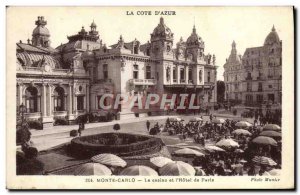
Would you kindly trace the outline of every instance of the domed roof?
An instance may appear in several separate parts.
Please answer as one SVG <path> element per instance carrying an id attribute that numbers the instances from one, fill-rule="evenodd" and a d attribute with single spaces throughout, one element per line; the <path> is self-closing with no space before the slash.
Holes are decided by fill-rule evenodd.
<path id="1" fill-rule="evenodd" d="M 97 26 L 95 22 L 94 23 L 94 19 L 93 22 L 92 22 L 90 27 L 93 28 L 93 27 L 96 28 Z"/>
<path id="2" fill-rule="evenodd" d="M 194 45 L 204 47 L 204 43 L 201 37 L 197 35 L 199 34 L 196 33 L 196 29 L 194 25 L 192 34 L 188 37 L 187 42 L 186 42 L 188 46 Z"/>
<path id="3" fill-rule="evenodd" d="M 41 35 L 50 36 L 50 33 L 48 29 L 44 26 L 37 26 L 33 31 L 33 35 L 32 33 L 33 37 L 35 35 Z"/>
<path id="4" fill-rule="evenodd" d="M 157 27 L 153 30 L 152 37 L 159 37 L 173 39 L 173 34 L 170 29 L 170 28 L 165 25 L 164 20 L 161 16 L 160 21 L 160 22 Z"/>
<path id="5" fill-rule="evenodd" d="M 274 26 L 273 26 L 272 30 L 268 35 L 265 40 L 264 45 L 271 45 L 275 43 L 279 43 L 280 41 L 279 37 Z"/>

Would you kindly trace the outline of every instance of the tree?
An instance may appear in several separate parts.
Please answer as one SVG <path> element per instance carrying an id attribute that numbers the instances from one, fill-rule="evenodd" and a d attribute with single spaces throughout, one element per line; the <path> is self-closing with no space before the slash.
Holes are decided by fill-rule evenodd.
<path id="1" fill-rule="evenodd" d="M 225 91 L 225 85 L 224 81 L 219 80 L 218 82 L 217 80 L 217 102 L 219 103 L 224 101 Z"/>

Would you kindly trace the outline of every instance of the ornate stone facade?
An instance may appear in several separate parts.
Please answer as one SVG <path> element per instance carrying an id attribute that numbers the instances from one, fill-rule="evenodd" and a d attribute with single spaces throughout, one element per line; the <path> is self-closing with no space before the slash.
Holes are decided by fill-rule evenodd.
<path id="1" fill-rule="evenodd" d="M 232 43 L 232 48 L 231 53 L 224 66 L 224 78 L 226 89 L 225 95 L 227 100 L 231 100 L 251 106 L 257 105 L 268 104 L 281 103 L 282 79 L 282 42 L 279 38 L 274 26 L 266 38 L 263 46 L 251 48 L 247 48 L 243 56 L 238 55 L 235 42 Z"/>
<path id="2" fill-rule="evenodd" d="M 117 44 L 107 47 L 100 38 L 96 24 L 92 22 L 89 33 L 83 28 L 76 34 L 68 37 L 68 42 L 59 46 L 54 50 L 50 45 L 50 33 L 46 27 L 47 23 L 43 17 L 38 17 L 36 23 L 37 27 L 33 30 L 32 41 L 28 40 L 27 44 L 17 42 L 17 106 L 24 104 L 27 109 L 26 117 L 34 119 L 40 119 L 45 123 L 51 123 L 58 117 L 65 117 L 70 122 L 83 113 L 100 111 L 99 100 L 101 96 L 108 93 L 113 94 L 126 94 L 130 96 L 138 95 L 143 96 L 150 93 L 166 94 L 197 93 L 197 103 L 203 106 L 212 105 L 216 100 L 216 72 L 215 55 L 204 54 L 204 42 L 196 32 L 195 26 L 186 42 L 181 39 L 173 49 L 173 34 L 162 18 L 157 26 L 153 31 L 150 42 L 142 44 L 136 39 L 130 42 L 125 42 L 121 35 Z M 137 112 L 121 106 L 118 110 L 124 116 Z M 107 104 L 113 103 L 110 99 Z"/>

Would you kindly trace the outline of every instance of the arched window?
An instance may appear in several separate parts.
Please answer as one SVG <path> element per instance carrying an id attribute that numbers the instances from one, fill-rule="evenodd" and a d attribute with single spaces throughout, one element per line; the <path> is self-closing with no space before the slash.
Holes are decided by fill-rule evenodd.
<path id="1" fill-rule="evenodd" d="M 25 92 L 25 97 L 26 111 L 27 113 L 31 113 L 38 112 L 38 92 L 36 88 L 34 87 L 28 87 Z"/>
<path id="2" fill-rule="evenodd" d="M 201 69 L 200 71 L 199 69 L 199 81 L 201 84 L 202 80 L 202 74 L 203 74 Z"/>
<path id="3" fill-rule="evenodd" d="M 54 111 L 64 111 L 65 109 L 65 103 L 64 98 L 65 100 L 64 95 L 65 97 L 64 93 L 65 93 L 63 88 L 61 87 L 56 87 L 54 91 Z"/>

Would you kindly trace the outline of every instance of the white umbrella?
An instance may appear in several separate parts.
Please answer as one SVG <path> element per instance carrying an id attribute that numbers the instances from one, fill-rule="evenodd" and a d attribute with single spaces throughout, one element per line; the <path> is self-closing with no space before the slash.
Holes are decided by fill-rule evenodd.
<path id="1" fill-rule="evenodd" d="M 206 176 L 206 174 L 204 170 L 200 167 L 194 167 L 195 171 L 196 169 L 196 174 L 194 175 L 199 176 Z"/>
<path id="2" fill-rule="evenodd" d="M 214 118 L 213 120 L 212 118 L 212 123 L 218 124 L 222 124 L 225 123 L 225 119 L 220 118 L 218 119 L 219 118 Z"/>
<path id="3" fill-rule="evenodd" d="M 205 149 L 206 149 L 210 151 L 212 150 L 213 151 L 225 152 L 225 150 L 216 146 L 210 145 L 206 146 L 205 145 Z"/>
<path id="4" fill-rule="evenodd" d="M 191 119 L 190 118 L 190 122 L 192 122 L 203 121 L 203 119 L 199 117 L 195 117 Z"/>
<path id="5" fill-rule="evenodd" d="M 279 126 L 275 124 L 268 124 L 263 127 L 263 131 L 268 130 L 277 131 L 281 131 L 281 130 L 280 126 Z"/>
<path id="6" fill-rule="evenodd" d="M 174 161 L 170 159 L 165 157 L 160 156 L 156 157 L 150 158 L 150 162 L 156 166 L 158 167 L 162 167 L 168 163 L 171 162 L 172 162 Z"/>
<path id="7" fill-rule="evenodd" d="M 280 169 L 273 169 L 267 172 L 272 176 L 277 176 L 281 175 L 281 171 L 283 170 Z"/>
<path id="8" fill-rule="evenodd" d="M 149 167 L 141 165 L 136 165 L 128 167 L 121 171 L 119 175 L 134 176 L 158 176 L 158 173 L 153 169 Z"/>
<path id="9" fill-rule="evenodd" d="M 223 147 L 238 147 L 239 145 L 238 143 L 231 139 L 224 139 L 220 140 L 220 141 L 216 143 L 216 146 Z"/>
<path id="10" fill-rule="evenodd" d="M 174 154 L 181 155 L 190 155 L 201 156 L 205 156 L 204 154 L 198 151 L 188 148 L 182 148 L 184 149 L 180 149 L 174 152 Z"/>
<path id="11" fill-rule="evenodd" d="M 251 136 L 252 134 L 247 130 L 241 129 L 237 129 L 233 131 L 232 130 L 232 134 L 243 135 L 247 135 Z"/>
<path id="12" fill-rule="evenodd" d="M 273 166 L 277 165 L 277 163 L 275 161 L 268 157 L 262 156 L 256 156 L 251 160 L 254 162 L 262 165 Z"/>
<path id="13" fill-rule="evenodd" d="M 93 158 L 90 159 L 94 162 L 95 162 L 111 166 L 121 167 L 125 167 L 127 165 L 126 161 L 125 161 L 121 158 L 113 154 L 105 153 L 101 154 L 91 157 Z"/>
<path id="14" fill-rule="evenodd" d="M 264 145 L 270 145 L 277 146 L 277 143 L 273 138 L 264 136 L 259 136 L 252 140 L 253 143 Z"/>
<path id="15" fill-rule="evenodd" d="M 251 127 L 252 125 L 252 124 L 246 121 L 240 121 L 236 123 L 235 126 L 238 127 L 242 127 L 240 128 L 246 127 L 244 128 L 248 127 Z"/>
<path id="16" fill-rule="evenodd" d="M 104 165 L 97 163 L 87 163 L 80 166 L 74 171 L 74 175 L 80 175 L 84 176 L 89 175 L 100 175 L 98 176 L 107 175 L 112 175 L 112 173 L 110 169 Z"/>
<path id="17" fill-rule="evenodd" d="M 180 161 L 176 161 L 168 163 L 166 165 L 161 168 L 160 168 L 159 172 L 161 176 L 195 176 L 196 171 L 195 170 L 190 164 Z"/>

